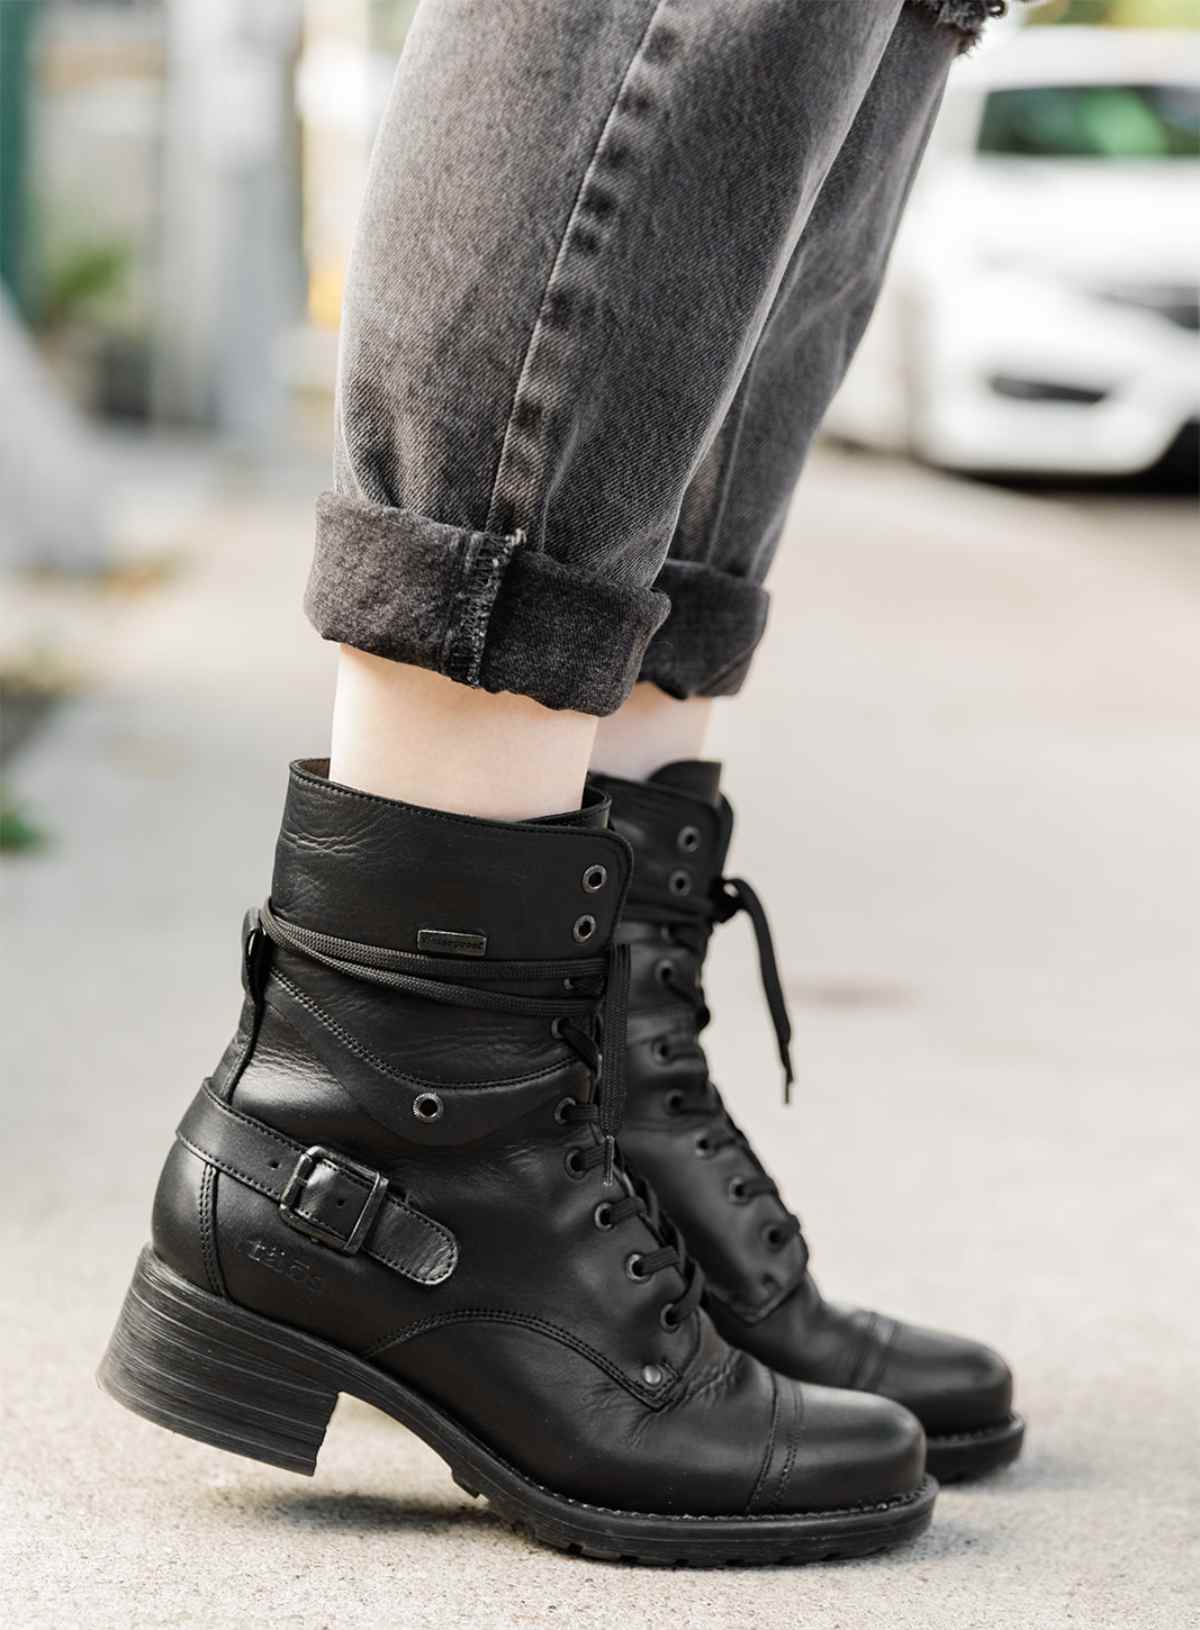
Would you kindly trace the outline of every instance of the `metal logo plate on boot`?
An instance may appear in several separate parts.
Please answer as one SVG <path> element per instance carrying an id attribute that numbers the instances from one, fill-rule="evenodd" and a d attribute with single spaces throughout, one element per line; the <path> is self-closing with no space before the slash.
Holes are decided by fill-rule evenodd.
<path id="1" fill-rule="evenodd" d="M 418 952 L 448 954 L 466 957 L 482 957 L 486 954 L 487 935 L 479 933 L 467 933 L 423 928 L 418 931 L 416 940 Z"/>

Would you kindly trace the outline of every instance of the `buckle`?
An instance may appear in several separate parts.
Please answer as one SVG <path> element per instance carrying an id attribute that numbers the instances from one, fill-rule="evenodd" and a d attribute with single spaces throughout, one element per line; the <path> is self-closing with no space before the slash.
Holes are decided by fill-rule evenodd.
<path id="1" fill-rule="evenodd" d="M 280 1214 L 287 1225 L 318 1243 L 327 1245 L 343 1254 L 354 1255 L 360 1250 L 382 1206 L 388 1191 L 387 1179 L 378 1171 L 333 1152 L 324 1146 L 314 1145 L 299 1156 L 279 1201 Z M 370 1190 L 348 1235 L 317 1219 L 300 1214 L 296 1207 L 317 1164 L 325 1164 L 338 1173 L 350 1173 L 370 1183 Z"/>

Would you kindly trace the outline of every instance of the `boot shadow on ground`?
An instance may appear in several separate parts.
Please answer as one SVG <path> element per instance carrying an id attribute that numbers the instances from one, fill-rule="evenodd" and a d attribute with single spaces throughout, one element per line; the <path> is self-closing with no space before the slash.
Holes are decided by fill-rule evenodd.
<path id="1" fill-rule="evenodd" d="M 440 1536 L 483 1529 L 507 1533 L 507 1527 L 482 1502 L 456 1503 L 419 1496 L 409 1497 L 350 1493 L 343 1491 L 240 1489 L 224 1488 L 214 1492 L 222 1505 L 234 1498 L 240 1518 L 250 1518 L 268 1526 L 284 1525 L 325 1532 L 351 1529 L 358 1532 L 414 1530 Z"/>

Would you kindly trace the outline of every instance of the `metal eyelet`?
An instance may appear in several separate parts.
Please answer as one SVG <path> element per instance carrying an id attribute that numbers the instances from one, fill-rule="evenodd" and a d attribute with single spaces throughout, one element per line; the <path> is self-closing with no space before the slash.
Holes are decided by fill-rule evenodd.
<path id="1" fill-rule="evenodd" d="M 417 1119 L 426 1122 L 432 1122 L 440 1119 L 444 1111 L 444 1106 L 441 1097 L 435 1092 L 423 1092 L 414 1099 L 412 1105 L 412 1112 Z"/>
<path id="2" fill-rule="evenodd" d="M 597 930 L 597 920 L 592 914 L 584 914 L 576 919 L 572 929 L 573 938 L 579 943 L 585 943 L 591 939 Z"/>
<path id="3" fill-rule="evenodd" d="M 637 1283 L 644 1283 L 648 1276 L 642 1268 L 643 1258 L 642 1254 L 635 1252 L 629 1255 L 625 1262 L 625 1271 L 628 1278 Z"/>
<path id="4" fill-rule="evenodd" d="M 571 1097 L 564 1097 L 556 1104 L 554 1112 L 554 1121 L 561 1126 L 567 1124 L 566 1112 L 569 1106 L 573 1106 L 577 1101 Z"/>
<path id="5" fill-rule="evenodd" d="M 660 984 L 668 985 L 672 982 L 674 971 L 674 965 L 670 958 L 661 958 L 655 966 L 655 977 Z"/>
<path id="6" fill-rule="evenodd" d="M 665 1039 L 660 1038 L 651 1043 L 651 1056 L 656 1063 L 668 1065 L 671 1061 L 671 1056 L 669 1044 Z"/>
<path id="7" fill-rule="evenodd" d="M 768 1224 L 761 1230 L 761 1238 L 769 1250 L 777 1252 L 782 1249 L 786 1243 L 786 1238 L 777 1224 Z"/>
<path id="8" fill-rule="evenodd" d="M 597 893 L 604 887 L 607 881 L 608 873 L 606 867 L 598 863 L 590 866 L 584 871 L 581 881 L 583 889 L 589 893 Z"/>
<path id="9" fill-rule="evenodd" d="M 701 834 L 695 826 L 686 825 L 679 832 L 677 838 L 677 846 L 681 853 L 692 854 L 698 850 L 701 840 Z"/>
<path id="10" fill-rule="evenodd" d="M 665 1373 L 661 1366 L 654 1364 L 647 1364 L 642 1367 L 641 1377 L 644 1384 L 651 1388 L 656 1388 L 662 1385 L 665 1378 Z"/>
<path id="11" fill-rule="evenodd" d="M 593 1213 L 594 1226 L 601 1231 L 610 1231 L 614 1226 L 611 1218 L 612 1206 L 610 1202 L 605 1201 L 597 1205 Z"/>
<path id="12" fill-rule="evenodd" d="M 746 1204 L 748 1198 L 745 1192 L 745 1180 L 740 1177 L 734 1177 L 729 1180 L 727 1187 L 727 1197 L 733 1204 Z"/>
<path id="13" fill-rule="evenodd" d="M 567 1151 L 564 1160 L 564 1168 L 571 1179 L 577 1181 L 583 1178 L 586 1174 L 586 1169 L 583 1165 L 583 1150 L 578 1147 L 573 1147 Z"/>
<path id="14" fill-rule="evenodd" d="M 683 868 L 678 868 L 669 875 L 668 886 L 671 893 L 679 897 L 687 896 L 691 891 L 693 884 L 690 872 Z"/>
<path id="15" fill-rule="evenodd" d="M 685 1101 L 685 1095 L 681 1090 L 675 1089 L 667 1094 L 665 1101 L 666 1112 L 670 1115 L 677 1115 L 682 1112 Z"/>
<path id="16" fill-rule="evenodd" d="M 707 1134 L 700 1134 L 696 1139 L 694 1145 L 694 1152 L 697 1157 L 703 1159 L 709 1159 L 713 1157 L 713 1152 L 710 1145 Z"/>
<path id="17" fill-rule="evenodd" d="M 550 1027 L 550 1034 L 555 1039 L 561 1039 L 562 1035 L 563 1027 L 566 1021 L 560 1016 L 551 1020 Z"/>
<path id="18" fill-rule="evenodd" d="M 672 1301 L 663 1306 L 659 1314 L 659 1321 L 662 1328 L 670 1333 L 679 1329 L 681 1322 L 676 1304 Z"/>

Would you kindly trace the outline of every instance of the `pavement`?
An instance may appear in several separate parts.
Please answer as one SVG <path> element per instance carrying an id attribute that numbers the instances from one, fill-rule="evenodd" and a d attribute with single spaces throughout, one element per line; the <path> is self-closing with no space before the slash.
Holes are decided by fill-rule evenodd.
<path id="1" fill-rule="evenodd" d="M 639 1627 L 840 1630 L 1182 1630 L 1200 1615 L 1197 1244 L 1197 835 L 1200 831 L 1200 592 L 1191 507 L 1178 501 L 1022 494 L 938 478 L 903 466 L 824 450 L 806 480 L 777 573 L 771 633 L 749 689 L 717 725 L 740 818 L 732 864 L 768 901 L 793 1003 L 801 1081 L 785 1111 L 744 923 L 725 930 L 712 974 L 714 1072 L 804 1218 L 821 1284 L 833 1294 L 988 1338 L 1012 1358 L 1030 1431 L 1024 1460 L 988 1482 L 944 1492 L 930 1534 L 906 1550 L 862 1561 L 794 1569 L 690 1573 L 581 1562 L 530 1546 L 461 1493 L 421 1443 L 363 1406 L 339 1406 L 313 1483 L 169 1435 L 119 1410 L 91 1379 L 147 1226 L 154 1177 L 182 1108 L 219 1053 L 236 1015 L 239 915 L 264 893 L 287 758 L 323 750 L 332 664 L 298 611 L 311 534 L 311 482 L 230 483 L 195 504 L 188 565 L 152 593 L 97 613 L 100 683 L 60 712 L 16 764 L 18 792 L 51 841 L 6 866 L 4 1251 L 0 1613 L 12 1628 L 223 1626 Z"/>

